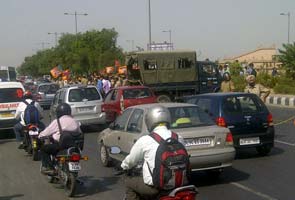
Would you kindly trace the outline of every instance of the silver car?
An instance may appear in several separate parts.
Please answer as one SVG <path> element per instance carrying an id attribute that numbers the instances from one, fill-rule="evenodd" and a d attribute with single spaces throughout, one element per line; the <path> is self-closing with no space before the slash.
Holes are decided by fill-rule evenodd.
<path id="1" fill-rule="evenodd" d="M 184 139 L 185 145 L 190 156 L 191 167 L 193 171 L 206 170 L 212 174 L 219 175 L 223 168 L 231 166 L 235 156 L 235 150 L 233 146 L 233 138 L 228 128 L 218 127 L 210 118 L 208 114 L 203 111 L 197 106 L 192 104 L 178 103 L 162 103 L 159 105 L 162 105 L 168 108 L 171 114 L 171 130 L 181 135 Z M 149 133 L 145 123 L 145 114 L 147 110 L 159 104 L 146 104 L 130 107 L 127 109 L 109 127 L 101 132 L 98 137 L 98 142 L 100 149 L 100 160 L 104 166 L 109 166 L 112 160 L 122 161 L 125 157 L 130 152 L 132 145 L 136 142 L 138 138 Z M 114 155 L 109 154 L 110 147 L 117 146 L 121 149 L 122 154 Z"/>
<path id="2" fill-rule="evenodd" d="M 38 102 L 40 106 L 49 108 L 52 103 L 54 97 L 56 93 L 59 88 L 59 85 L 54 83 L 42 83 L 38 85 L 35 92 L 33 93 L 34 99 Z"/>
<path id="3" fill-rule="evenodd" d="M 72 116 L 83 125 L 101 124 L 105 124 L 105 113 L 101 111 L 101 107 L 103 100 L 101 95 L 95 86 L 88 86 L 76 85 L 72 86 L 72 85 L 59 89 L 54 97 L 50 112 L 50 119 L 53 120 L 56 115 L 56 109 L 59 103 L 66 103 L 70 105 L 72 110 Z"/>

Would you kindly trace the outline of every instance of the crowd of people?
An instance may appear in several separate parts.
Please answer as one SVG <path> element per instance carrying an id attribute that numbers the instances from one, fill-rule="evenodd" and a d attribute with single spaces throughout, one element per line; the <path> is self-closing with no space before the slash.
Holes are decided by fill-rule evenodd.
<path id="1" fill-rule="evenodd" d="M 265 102 L 270 93 L 270 89 L 265 87 L 261 84 L 256 83 L 256 79 L 257 73 L 252 62 L 247 67 L 245 67 L 243 72 L 240 72 L 240 75 L 245 77 L 245 82 L 246 80 L 247 84 L 244 90 L 244 92 L 249 93 L 253 93 L 260 97 L 263 102 Z M 235 87 L 233 82 L 231 79 L 230 71 L 229 66 L 227 63 L 220 72 L 222 75 L 223 79 L 221 85 L 221 92 L 235 92 Z M 277 75 L 277 71 L 276 70 L 275 75 Z M 272 74 L 274 77 L 274 72 Z"/>

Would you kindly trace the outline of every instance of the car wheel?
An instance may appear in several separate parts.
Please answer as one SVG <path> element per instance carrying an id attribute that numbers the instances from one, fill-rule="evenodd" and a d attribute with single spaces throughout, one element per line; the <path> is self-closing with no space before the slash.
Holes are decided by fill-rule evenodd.
<path id="1" fill-rule="evenodd" d="M 103 166 L 106 167 L 110 167 L 111 165 L 111 157 L 110 159 L 108 151 L 106 147 L 103 143 L 101 143 L 100 148 L 100 160 Z"/>
<path id="2" fill-rule="evenodd" d="M 210 170 L 207 170 L 206 172 L 208 176 L 212 179 L 218 179 L 223 171 L 223 169 L 214 169 Z"/>
<path id="3" fill-rule="evenodd" d="M 256 148 L 257 151 L 260 156 L 266 156 L 270 153 L 271 149 L 271 147 L 267 145 L 263 145 L 265 146 L 260 146 Z"/>
<path id="4" fill-rule="evenodd" d="M 167 95 L 159 95 L 157 98 L 157 102 L 161 103 L 170 102 L 171 102 L 171 98 Z"/>

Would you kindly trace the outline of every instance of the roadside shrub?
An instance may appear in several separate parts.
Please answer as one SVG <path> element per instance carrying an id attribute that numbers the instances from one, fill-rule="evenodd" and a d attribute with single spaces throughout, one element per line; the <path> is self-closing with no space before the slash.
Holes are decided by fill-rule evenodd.
<path id="1" fill-rule="evenodd" d="M 256 82 L 259 83 L 268 88 L 274 88 L 278 82 L 279 77 L 274 77 L 265 72 L 261 72 L 263 73 L 259 73 L 256 78 Z"/>
<path id="2" fill-rule="evenodd" d="M 244 76 L 232 76 L 232 80 L 234 84 L 235 88 L 235 91 L 238 92 L 243 92 L 245 88 L 246 84 L 246 81 Z"/>
<path id="3" fill-rule="evenodd" d="M 292 81 L 292 78 L 284 76 L 280 76 L 282 77 L 277 78 L 277 83 L 275 87 L 273 88 L 275 93 L 284 94 L 295 94 L 295 83 L 293 79 Z"/>

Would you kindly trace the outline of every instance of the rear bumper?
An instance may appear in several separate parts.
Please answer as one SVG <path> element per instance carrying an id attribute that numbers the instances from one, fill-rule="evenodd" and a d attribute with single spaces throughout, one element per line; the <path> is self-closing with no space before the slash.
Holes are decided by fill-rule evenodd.
<path id="1" fill-rule="evenodd" d="M 226 148 L 210 150 L 189 152 L 190 156 L 190 162 L 192 169 L 192 171 L 196 171 L 212 169 L 216 169 L 223 168 L 231 166 L 236 154 L 235 150 L 233 147 L 230 147 Z"/>
<path id="2" fill-rule="evenodd" d="M 52 100 L 42 100 L 40 101 L 36 101 L 38 102 L 40 106 L 51 106 L 52 102 Z"/>
<path id="3" fill-rule="evenodd" d="M 81 123 L 81 125 L 85 125 L 100 124 L 105 124 L 106 122 L 105 117 L 105 113 L 103 112 L 101 113 L 100 113 L 96 115 L 92 115 L 74 116 L 74 117 L 77 121 Z"/>
<path id="4" fill-rule="evenodd" d="M 268 127 L 266 131 L 267 132 L 257 133 L 251 133 L 239 135 L 233 133 L 234 145 L 235 148 L 237 149 L 241 149 L 255 147 L 267 145 L 273 147 L 274 145 L 274 138 L 275 132 L 274 127 Z M 258 144 L 240 145 L 240 139 L 250 138 L 254 138 L 252 137 L 259 137 L 260 143 Z"/>
<path id="5" fill-rule="evenodd" d="M 15 119 L 7 119 L 1 120 L 0 118 L 0 130 L 7 129 L 12 129 L 17 122 L 17 120 Z"/>

